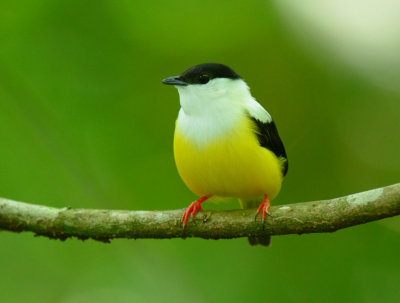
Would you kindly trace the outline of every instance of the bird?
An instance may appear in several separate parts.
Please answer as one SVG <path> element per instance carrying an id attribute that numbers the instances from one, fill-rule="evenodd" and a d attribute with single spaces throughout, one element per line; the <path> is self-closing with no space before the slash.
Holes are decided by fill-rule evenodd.
<path id="1" fill-rule="evenodd" d="M 205 63 L 191 67 L 178 76 L 169 77 L 161 81 L 163 84 L 176 86 L 179 94 L 180 108 L 175 125 L 173 145 L 175 162 L 179 175 L 187 187 L 200 198 L 189 205 L 184 212 L 181 221 L 184 229 L 191 214 L 194 221 L 197 212 L 203 210 L 202 203 L 206 201 L 217 201 L 229 198 L 238 198 L 243 209 L 258 207 L 255 216 L 255 221 L 260 213 L 263 225 L 267 215 L 269 215 L 270 201 L 276 197 L 281 190 L 282 182 L 288 171 L 288 158 L 283 144 L 271 115 L 263 107 L 251 94 L 249 86 L 234 70 L 224 64 L 214 63 Z M 248 237 L 250 245 L 270 246 L 270 235 Z"/>

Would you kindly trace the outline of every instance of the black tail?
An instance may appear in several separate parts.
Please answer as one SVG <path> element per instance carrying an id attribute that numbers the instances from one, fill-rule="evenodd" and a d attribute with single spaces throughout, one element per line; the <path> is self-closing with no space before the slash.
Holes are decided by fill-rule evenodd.
<path id="1" fill-rule="evenodd" d="M 270 246 L 271 242 L 271 236 L 261 236 L 257 237 L 248 237 L 249 244 L 253 246 L 257 245 L 261 245 L 266 247 Z"/>
<path id="2" fill-rule="evenodd" d="M 248 237 L 249 244 L 253 246 L 257 245 L 261 245 L 266 247 L 270 246 L 271 242 L 271 236 L 267 235 L 263 236 L 253 237 Z M 243 209 L 253 208 L 257 208 L 261 200 L 247 200 L 241 199 L 239 200 L 241 204 Z M 261 221 L 260 224 L 262 224 Z"/>

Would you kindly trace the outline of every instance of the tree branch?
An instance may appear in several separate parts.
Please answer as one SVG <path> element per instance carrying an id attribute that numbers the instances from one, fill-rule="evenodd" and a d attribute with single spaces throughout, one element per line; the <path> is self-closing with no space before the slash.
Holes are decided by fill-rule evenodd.
<path id="1" fill-rule="evenodd" d="M 205 211 L 198 213 L 195 222 L 190 222 L 184 232 L 179 221 L 184 210 L 150 211 L 138 211 L 56 208 L 19 202 L 0 198 L 0 229 L 15 232 L 30 231 L 38 235 L 64 240 L 70 237 L 76 237 L 80 239 L 90 238 L 106 242 L 115 238 L 165 238 L 198 237 L 206 239 L 226 239 L 251 236 L 314 233 L 331 232 L 344 228 L 400 214 L 400 183 L 393 185 L 347 196 L 330 200 L 300 203 L 276 206 L 271 207 L 271 216 L 267 217 L 264 230 L 261 221 L 254 222 L 255 210 Z"/>

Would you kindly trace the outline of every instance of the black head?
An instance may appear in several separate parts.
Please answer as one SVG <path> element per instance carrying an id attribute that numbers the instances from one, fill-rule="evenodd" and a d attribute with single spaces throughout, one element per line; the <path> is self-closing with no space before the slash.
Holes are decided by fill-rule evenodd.
<path id="1" fill-rule="evenodd" d="M 206 63 L 191 67 L 185 71 L 179 76 L 170 77 L 163 80 L 162 83 L 172 85 L 181 85 L 185 86 L 189 84 L 206 84 L 211 80 L 217 78 L 221 78 L 238 79 L 241 77 L 232 70 L 232 69 L 227 66 L 222 64 L 212 63 Z"/>

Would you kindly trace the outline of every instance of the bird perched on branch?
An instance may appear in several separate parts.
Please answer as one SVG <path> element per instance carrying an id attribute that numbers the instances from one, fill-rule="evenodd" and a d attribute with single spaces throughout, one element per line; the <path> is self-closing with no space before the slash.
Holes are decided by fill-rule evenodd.
<path id="1" fill-rule="evenodd" d="M 176 123 L 174 139 L 174 153 L 176 165 L 180 175 L 187 187 L 200 198 L 192 203 L 185 211 L 182 217 L 182 223 L 185 228 L 190 214 L 194 219 L 197 212 L 202 209 L 201 203 L 207 200 L 217 200 L 221 198 L 232 197 L 239 198 L 243 208 L 250 208 L 258 206 L 256 216 L 261 213 L 263 224 L 266 216 L 269 212 L 270 202 L 280 192 L 282 181 L 288 170 L 288 162 L 286 153 L 274 122 L 268 112 L 253 98 L 245 81 L 229 67 L 221 64 L 207 63 L 191 67 L 180 75 L 164 79 L 162 83 L 175 86 L 179 93 L 181 107 Z M 251 245 L 259 244 L 268 246 L 270 242 L 270 235 L 261 237 L 250 237 L 249 241 Z"/>

